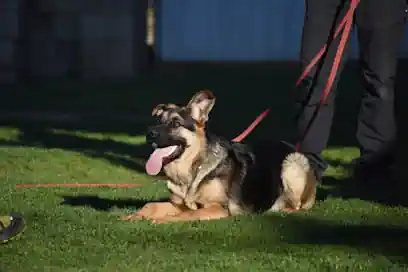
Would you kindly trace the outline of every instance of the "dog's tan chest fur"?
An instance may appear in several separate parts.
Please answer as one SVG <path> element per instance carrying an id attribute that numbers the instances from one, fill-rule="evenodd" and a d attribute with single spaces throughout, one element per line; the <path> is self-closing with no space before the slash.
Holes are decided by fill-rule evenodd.
<path id="1" fill-rule="evenodd" d="M 182 186 L 182 185 L 186 186 L 191 182 L 192 178 L 191 169 L 189 165 L 183 162 L 179 163 L 174 162 L 170 164 L 165 166 L 164 168 L 166 176 L 172 181 L 172 183 L 179 185 L 177 186 Z"/>
<path id="2" fill-rule="evenodd" d="M 196 193 L 195 197 L 196 199 L 196 203 L 203 207 L 206 207 L 211 205 L 220 203 L 227 204 L 228 202 L 228 198 L 223 181 L 218 178 L 214 178 L 214 179 L 206 181 L 201 185 Z M 173 195 L 172 199 L 176 201 L 178 205 L 183 204 L 178 202 L 183 202 L 185 198 L 187 190 L 187 185 L 177 184 L 171 181 L 167 181 L 167 187 L 172 194 Z"/>
<path id="3" fill-rule="evenodd" d="M 204 207 L 209 206 L 215 203 L 228 203 L 228 198 L 226 190 L 225 182 L 218 178 L 214 178 L 210 180 L 203 180 L 197 190 L 195 194 L 195 200 L 196 204 Z M 178 202 L 174 204 L 181 205 L 186 197 L 188 187 L 191 183 L 193 179 L 192 177 L 186 178 L 192 174 L 183 173 L 181 169 L 177 169 L 172 166 L 166 174 L 171 179 L 167 181 L 167 187 L 174 197 L 171 198 Z"/>
<path id="4" fill-rule="evenodd" d="M 196 201 L 204 207 L 211 205 L 215 203 L 224 204 L 226 205 L 228 202 L 228 198 L 225 185 L 224 186 L 223 181 L 218 178 L 214 178 L 214 179 L 207 181 L 202 185 L 201 186 L 197 192 L 197 194 Z"/>
<path id="5" fill-rule="evenodd" d="M 186 205 L 189 206 L 191 201 L 202 206 L 206 206 L 215 203 L 226 203 L 228 199 L 226 190 L 225 181 L 215 177 L 210 180 L 205 180 L 205 177 L 218 166 L 218 164 L 228 155 L 218 145 L 212 149 L 212 152 L 203 154 L 201 150 L 206 150 L 204 141 L 194 147 L 191 146 L 185 150 L 184 154 L 178 159 L 170 163 L 164 167 L 165 174 L 170 180 L 167 184 L 168 189 L 179 199 L 185 200 Z M 200 163 L 195 172 L 193 165 L 197 162 L 201 162 Z"/>

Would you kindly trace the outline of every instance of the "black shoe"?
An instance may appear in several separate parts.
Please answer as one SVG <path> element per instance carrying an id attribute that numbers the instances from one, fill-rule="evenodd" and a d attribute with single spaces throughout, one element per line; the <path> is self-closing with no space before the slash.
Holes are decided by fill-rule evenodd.
<path id="1" fill-rule="evenodd" d="M 354 164 L 354 175 L 357 181 L 362 183 L 379 184 L 386 184 L 391 182 L 395 182 L 395 159 L 391 156 L 382 156 L 366 155 L 352 161 L 353 166 Z"/>
<path id="2" fill-rule="evenodd" d="M 0 216 L 0 244 L 5 243 L 19 236 L 24 230 L 26 225 L 25 222 L 24 218 L 19 214 L 14 213 L 14 214 L 7 215 L 3 216 Z"/>

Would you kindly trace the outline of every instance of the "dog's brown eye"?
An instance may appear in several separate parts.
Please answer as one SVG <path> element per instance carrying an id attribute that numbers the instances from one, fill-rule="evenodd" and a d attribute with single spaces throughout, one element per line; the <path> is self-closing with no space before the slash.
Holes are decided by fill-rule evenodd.
<path id="1" fill-rule="evenodd" d="M 181 126 L 181 124 L 180 120 L 173 120 L 172 122 L 172 126 L 175 128 L 177 128 Z"/>

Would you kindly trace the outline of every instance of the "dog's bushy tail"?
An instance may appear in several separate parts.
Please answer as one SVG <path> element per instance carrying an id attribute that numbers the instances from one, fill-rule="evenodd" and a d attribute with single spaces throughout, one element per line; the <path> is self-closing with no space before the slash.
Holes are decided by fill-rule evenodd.
<path id="1" fill-rule="evenodd" d="M 297 209 L 301 208 L 302 202 L 302 197 L 306 190 L 307 191 L 309 185 L 315 186 L 315 184 L 310 184 L 311 181 L 315 181 L 314 171 L 309 162 L 307 157 L 301 153 L 297 152 L 293 152 L 286 156 L 282 164 L 281 177 L 285 193 L 288 201 L 292 202 L 293 208 Z"/>

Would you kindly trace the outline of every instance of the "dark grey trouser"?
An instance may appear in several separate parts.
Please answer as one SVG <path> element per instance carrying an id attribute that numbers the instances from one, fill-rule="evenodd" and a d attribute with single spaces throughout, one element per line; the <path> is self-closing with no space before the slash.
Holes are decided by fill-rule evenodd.
<path id="1" fill-rule="evenodd" d="M 360 50 L 361 71 L 364 87 L 360 110 L 358 118 L 357 137 L 362 155 L 377 154 L 388 151 L 396 139 L 396 123 L 394 115 L 394 108 L 395 80 L 397 61 L 397 53 L 403 37 L 406 5 L 405 0 L 361 0 L 356 12 L 355 21 L 358 32 L 358 39 Z M 338 0 L 306 0 L 306 9 L 301 47 L 301 57 L 302 70 L 306 67 L 323 45 L 330 41 L 330 35 L 334 30 L 349 8 L 350 1 Z M 329 44 L 329 49 L 325 60 L 315 68 L 311 72 L 297 91 L 299 95 L 296 102 L 302 110 L 297 121 L 298 136 L 299 140 L 310 121 L 320 100 L 321 93 L 326 84 L 338 46 L 339 38 Z M 332 90 L 325 105 L 321 108 L 302 143 L 301 152 L 309 153 L 315 157 L 320 158 L 321 151 L 326 147 L 330 133 L 334 109 L 334 102 L 337 82 L 343 68 L 347 53 L 345 52 Z"/>

